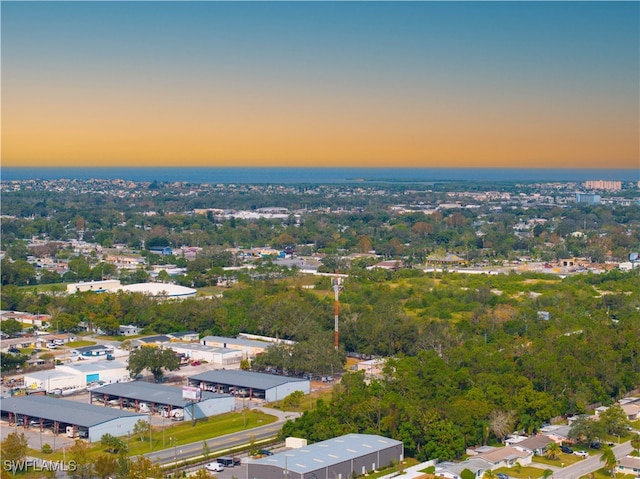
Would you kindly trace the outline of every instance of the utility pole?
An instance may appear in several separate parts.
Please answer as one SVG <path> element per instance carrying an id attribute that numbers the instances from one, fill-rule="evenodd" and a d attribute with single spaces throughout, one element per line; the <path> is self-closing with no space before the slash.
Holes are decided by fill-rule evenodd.
<path id="1" fill-rule="evenodd" d="M 337 352 L 339 344 L 339 328 L 338 324 L 339 320 L 339 292 L 341 287 L 342 281 L 338 274 L 337 269 L 333 280 L 334 298 L 334 347 Z"/>

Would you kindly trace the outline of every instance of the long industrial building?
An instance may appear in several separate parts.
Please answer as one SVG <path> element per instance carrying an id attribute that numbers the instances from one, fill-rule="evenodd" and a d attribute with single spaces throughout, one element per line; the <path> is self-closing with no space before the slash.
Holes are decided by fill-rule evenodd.
<path id="1" fill-rule="evenodd" d="M 207 391 L 202 391 L 200 400 L 183 399 L 183 388 L 152 383 L 138 382 L 109 384 L 90 391 L 90 403 L 102 406 L 115 406 L 119 410 L 126 407 L 136 411 L 152 413 L 160 413 L 166 410 L 165 417 L 172 417 L 172 411 L 182 410 L 181 416 L 185 420 L 198 419 L 234 411 L 235 402 L 233 397 L 227 394 L 218 394 Z"/>
<path id="2" fill-rule="evenodd" d="M 104 434 L 110 434 L 114 436 L 121 436 L 132 432 L 137 421 L 141 419 L 147 420 L 147 416 L 143 414 L 50 397 L 49 396 L 33 396 L 11 397 L 2 398 L 0 405 L 0 414 L 3 419 L 8 419 L 10 424 L 25 429 L 29 427 L 40 429 L 48 427 L 55 433 L 61 433 L 68 436 L 85 438 L 92 442 L 99 441 Z"/>
<path id="3" fill-rule="evenodd" d="M 279 401 L 295 391 L 300 391 L 304 394 L 310 394 L 310 380 L 239 370 L 212 370 L 188 378 L 190 385 L 195 386 L 207 391 L 212 391 L 224 394 L 230 394 L 251 399 L 263 399 L 269 402 Z"/>
<path id="4" fill-rule="evenodd" d="M 290 450 L 257 460 L 248 463 L 248 479 L 254 479 L 286 477 L 290 479 L 346 479 L 370 473 L 398 462 L 404 460 L 403 442 L 376 435 L 362 434 L 349 434 L 300 448 Z"/>

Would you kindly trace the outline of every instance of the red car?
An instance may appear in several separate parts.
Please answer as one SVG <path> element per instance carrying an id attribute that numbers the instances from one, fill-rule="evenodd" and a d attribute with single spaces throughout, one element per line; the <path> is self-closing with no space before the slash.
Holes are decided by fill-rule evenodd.
<path id="1" fill-rule="evenodd" d="M 193 361 L 191 364 L 191 366 L 197 366 L 201 365 L 201 362 L 197 361 Z"/>

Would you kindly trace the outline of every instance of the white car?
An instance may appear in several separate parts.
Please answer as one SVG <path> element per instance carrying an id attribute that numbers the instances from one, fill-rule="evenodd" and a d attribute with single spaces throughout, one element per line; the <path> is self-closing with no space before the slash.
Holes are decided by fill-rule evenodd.
<path id="1" fill-rule="evenodd" d="M 224 466 L 221 464 L 217 462 L 213 462 L 205 465 L 205 469 L 212 472 L 221 472 L 224 470 Z"/>
<path id="2" fill-rule="evenodd" d="M 575 453 L 574 454 L 579 456 L 585 458 L 589 457 L 589 455 L 587 451 L 581 450 L 577 450 L 573 452 Z"/>

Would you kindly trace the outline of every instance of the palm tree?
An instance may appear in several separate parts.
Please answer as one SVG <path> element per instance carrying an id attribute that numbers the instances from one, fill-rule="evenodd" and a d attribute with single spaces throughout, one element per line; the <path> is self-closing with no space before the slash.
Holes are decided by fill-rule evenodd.
<path id="1" fill-rule="evenodd" d="M 640 455 L 640 434 L 636 434 L 630 441 L 631 445 L 635 452 L 635 455 L 638 456 Z"/>
<path id="2" fill-rule="evenodd" d="M 490 469 L 487 469 L 483 474 L 483 479 L 495 479 L 497 476 L 495 472 Z"/>
<path id="3" fill-rule="evenodd" d="M 615 468 L 617 464 L 617 459 L 611 447 L 606 447 L 603 452 L 601 456 L 600 460 L 605 463 L 606 466 L 609 470 L 611 475 L 614 476 L 615 474 Z"/>
<path id="4" fill-rule="evenodd" d="M 550 442 L 545 448 L 545 457 L 551 460 L 554 460 L 558 458 L 561 452 L 561 449 L 559 445 L 555 442 Z"/>

